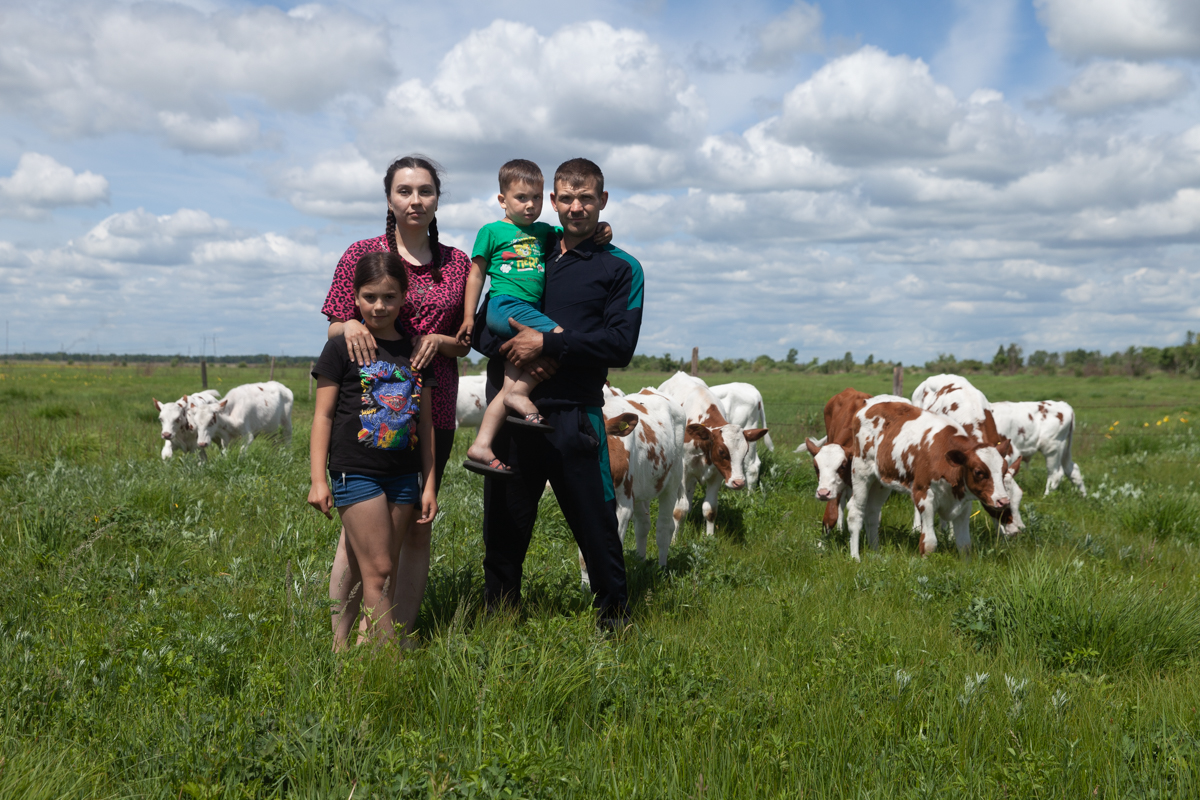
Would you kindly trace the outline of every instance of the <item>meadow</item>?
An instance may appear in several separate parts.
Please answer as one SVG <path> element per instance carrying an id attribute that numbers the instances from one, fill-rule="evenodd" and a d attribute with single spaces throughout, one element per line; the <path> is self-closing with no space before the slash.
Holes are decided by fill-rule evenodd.
<path id="1" fill-rule="evenodd" d="M 339 526 L 307 508 L 308 380 L 295 366 L 275 372 L 297 394 L 291 447 L 267 439 L 202 462 L 188 455 L 163 464 L 152 397 L 169 400 L 199 388 L 198 371 L 186 365 L 85 366 L 47 363 L 0 367 L 0 797 L 660 798 L 1177 797 L 1200 796 L 1200 436 L 1200 383 L 1188 378 L 981 376 L 975 382 L 993 400 L 1065 399 L 1078 410 L 1074 455 L 1090 490 L 1087 499 L 1068 486 L 1042 499 L 1046 471 L 1040 455 L 1023 470 L 1025 535 L 998 541 L 985 514 L 973 518 L 973 557 L 960 559 L 949 536 L 929 558 L 917 557 L 908 500 L 894 496 L 885 507 L 881 549 L 852 563 L 844 535 L 822 536 L 811 460 L 792 452 L 806 434 L 820 434 L 822 403 L 848 384 L 873 393 L 890 391 L 890 376 L 736 373 L 709 378 L 754 382 L 763 392 L 776 449 L 765 456 L 761 493 L 722 493 L 716 537 L 706 537 L 696 509 L 659 570 L 652 536 L 647 564 L 626 543 L 635 625 L 622 636 L 599 635 L 580 584 L 574 544 L 551 495 L 545 497 L 526 569 L 525 605 L 519 614 L 488 615 L 481 609 L 480 479 L 452 465 L 443 488 L 418 650 L 401 656 L 395 647 L 331 654 L 327 574 Z M 223 390 L 266 377 L 264 369 L 223 366 L 209 368 L 210 386 Z M 627 390 L 660 383 L 668 374 L 613 372 L 613 383 Z"/>

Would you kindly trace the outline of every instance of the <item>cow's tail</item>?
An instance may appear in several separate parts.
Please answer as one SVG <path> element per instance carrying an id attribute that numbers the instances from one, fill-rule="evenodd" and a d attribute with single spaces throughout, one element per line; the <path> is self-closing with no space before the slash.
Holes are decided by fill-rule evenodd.
<path id="1" fill-rule="evenodd" d="M 1062 453 L 1060 464 L 1067 478 L 1071 479 L 1073 468 L 1073 462 L 1071 452 L 1073 437 L 1073 432 L 1075 417 L 1072 409 L 1071 419 L 1067 426 L 1067 432 L 1065 444 Z"/>
<path id="2" fill-rule="evenodd" d="M 767 426 L 767 422 L 765 416 L 765 410 L 761 399 L 758 404 L 761 423 L 765 429 Z M 769 451 L 774 451 L 774 445 L 769 432 L 764 436 L 763 440 Z"/>

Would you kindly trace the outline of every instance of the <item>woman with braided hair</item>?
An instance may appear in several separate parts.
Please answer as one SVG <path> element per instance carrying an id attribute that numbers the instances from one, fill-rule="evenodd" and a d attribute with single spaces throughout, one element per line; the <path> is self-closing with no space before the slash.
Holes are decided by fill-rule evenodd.
<path id="1" fill-rule="evenodd" d="M 395 160 L 387 169 L 383 181 L 388 208 L 385 234 L 354 243 L 340 260 L 322 312 L 329 318 L 328 337 L 344 335 L 349 358 L 364 367 L 376 357 L 376 342 L 359 315 L 354 299 L 353 283 L 355 264 L 366 253 L 391 251 L 402 257 L 410 279 L 406 303 L 401 308 L 395 325 L 412 341 L 411 365 L 417 371 L 431 366 L 434 379 L 431 390 L 435 448 L 435 482 L 439 486 L 454 440 L 458 374 L 457 359 L 469 353 L 469 347 L 457 343 L 456 336 L 463 319 L 464 293 L 472 262 L 464 251 L 439 243 L 435 214 L 441 194 L 440 168 L 427 157 L 412 155 Z M 432 523 L 414 524 L 401 535 L 401 550 L 393 582 L 394 618 L 401 638 L 412 633 L 428 576 Z M 355 564 L 347 560 L 343 530 L 331 575 L 330 597 L 339 609 L 360 581 Z"/>

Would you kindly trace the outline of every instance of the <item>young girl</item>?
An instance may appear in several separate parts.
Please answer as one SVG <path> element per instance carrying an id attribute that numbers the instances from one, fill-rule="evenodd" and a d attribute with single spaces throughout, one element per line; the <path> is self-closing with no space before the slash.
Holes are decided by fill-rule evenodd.
<path id="1" fill-rule="evenodd" d="M 310 450 L 311 486 L 308 503 L 331 518 L 330 508 L 336 506 L 345 529 L 349 568 L 340 581 L 362 589 L 334 610 L 334 650 L 344 649 L 361 607 L 365 610 L 374 639 L 385 640 L 394 637 L 391 583 L 400 547 L 401 533 L 409 528 L 418 501 L 421 507 L 418 523 L 431 522 L 437 512 L 430 394 L 431 370 L 413 371 L 409 362 L 413 343 L 395 329 L 396 316 L 405 302 L 408 283 L 404 262 L 393 252 L 373 252 L 362 257 L 356 264 L 353 285 L 356 305 L 377 344 L 376 359 L 361 367 L 349 358 L 343 336 L 330 338 L 312 372 L 318 383 Z"/>

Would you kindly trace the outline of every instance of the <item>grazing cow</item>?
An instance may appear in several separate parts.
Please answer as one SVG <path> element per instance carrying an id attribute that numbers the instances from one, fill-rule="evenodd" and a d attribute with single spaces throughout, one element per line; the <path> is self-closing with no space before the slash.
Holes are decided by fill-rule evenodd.
<path id="1" fill-rule="evenodd" d="M 851 468 L 852 494 L 847 510 L 852 558 L 859 560 L 859 536 L 865 525 L 871 549 L 878 547 L 878 529 L 884 500 L 892 490 L 910 493 L 917 511 L 920 553 L 925 556 L 937 549 L 936 524 L 939 518 L 952 524 L 959 553 L 966 554 L 970 547 L 969 521 L 974 498 L 992 513 L 998 515 L 1011 503 L 1005 487 L 1006 463 L 997 448 L 983 445 L 968 435 L 964 427 L 943 415 L 925 411 L 908 403 L 880 402 L 865 407 L 856 414 L 853 429 L 855 453 Z"/>
<path id="2" fill-rule="evenodd" d="M 634 523 L 638 555 L 645 559 L 650 525 L 650 502 L 656 498 L 659 504 L 656 526 L 659 565 L 666 567 L 669 547 L 673 541 L 688 505 L 683 501 L 683 433 L 686 421 L 682 408 L 670 398 L 652 389 L 643 389 L 639 394 L 607 398 L 604 407 L 610 468 L 617 504 L 618 533 L 623 543 L 631 518 Z M 581 554 L 580 561 L 583 583 L 589 585 L 587 570 Z"/>
<path id="3" fill-rule="evenodd" d="M 1038 402 L 996 402 L 991 406 L 998 431 L 1013 443 L 1014 456 L 1031 457 L 1034 452 L 1041 452 L 1046 458 L 1048 475 L 1045 491 L 1046 496 L 1058 487 L 1064 476 L 1068 476 L 1083 496 L 1087 495 L 1080 468 L 1072 461 L 1071 448 L 1075 417 L 1073 409 L 1067 402 L 1050 400 Z"/>
<path id="4" fill-rule="evenodd" d="M 721 401 L 711 392 L 703 380 L 678 372 L 657 389 L 683 407 L 687 423 L 684 432 L 684 499 L 689 507 L 696 482 L 703 482 L 706 488 L 703 510 L 708 536 L 715 534 L 715 521 L 718 504 L 718 491 L 721 484 L 736 491 L 746 486 L 745 464 L 754 443 L 767 434 L 766 428 L 746 429 L 729 422 Z"/>
<path id="5" fill-rule="evenodd" d="M 951 374 L 942 374 L 929 377 L 917 387 L 912 396 L 913 405 L 948 417 L 961 425 L 971 437 L 982 444 L 996 447 L 1006 459 L 1012 456 L 1012 445 L 997 429 L 991 405 L 985 396 L 965 378 Z M 1019 507 L 1023 492 L 1014 477 L 1022 464 L 1018 456 L 1010 463 L 1011 470 L 1006 476 L 1005 488 L 1012 502 L 999 519 L 1006 535 L 1013 535 L 1025 529 Z"/>
<path id="6" fill-rule="evenodd" d="M 757 428 L 766 428 L 765 409 L 761 394 L 753 385 L 741 381 L 709 387 L 712 393 L 720 399 L 727 412 L 729 421 L 746 429 Z M 746 468 L 748 486 L 752 491 L 758 483 L 761 465 L 756 446 L 751 446 Z M 774 451 L 774 445 L 768 432 L 762 439 L 768 450 Z"/>
<path id="7" fill-rule="evenodd" d="M 804 445 L 813 458 L 813 465 L 818 477 L 816 500 L 827 502 L 822 524 L 825 532 L 841 528 L 845 509 L 850 493 L 850 464 L 853 454 L 852 426 L 855 414 L 871 399 L 870 395 L 848 387 L 830 399 L 825 405 L 824 414 L 826 436 L 819 440 L 807 438 Z"/>
<path id="8" fill-rule="evenodd" d="M 188 412 L 189 402 L 204 403 L 214 402 L 221 397 L 217 390 L 205 390 L 195 394 L 182 396 L 179 400 L 169 403 L 161 403 L 152 397 L 152 401 L 158 413 L 161 425 L 161 437 L 164 441 L 160 457 L 164 460 L 170 459 L 175 451 L 190 452 L 196 449 L 196 438 L 195 427 L 189 419 Z"/>
<path id="9" fill-rule="evenodd" d="M 485 395 L 486 375 L 460 377 L 458 387 L 456 406 L 456 427 L 474 427 L 478 428 L 481 423 L 487 405 Z"/>
<path id="10" fill-rule="evenodd" d="M 197 430 L 197 446 L 205 449 L 215 437 L 225 446 L 234 439 L 244 437 L 243 450 L 256 436 L 281 430 L 285 443 L 290 443 L 292 430 L 291 416 L 293 399 L 292 391 L 278 381 L 242 385 L 230 390 L 222 401 L 204 405 L 188 405 Z"/>

